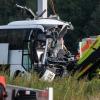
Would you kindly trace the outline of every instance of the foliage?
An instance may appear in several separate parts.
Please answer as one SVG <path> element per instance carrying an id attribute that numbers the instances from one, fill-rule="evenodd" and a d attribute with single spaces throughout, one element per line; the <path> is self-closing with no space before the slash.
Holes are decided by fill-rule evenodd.
<path id="1" fill-rule="evenodd" d="M 99 29 L 100 25 L 100 21 L 99 23 L 100 19 L 100 1 L 96 8 L 94 12 L 93 10 L 93 12 L 90 17 L 91 17 L 89 21 L 85 26 L 84 29 L 85 31 L 84 32 L 88 33 L 90 35 L 91 34 L 95 34 L 96 35 L 100 34 L 100 27 Z"/>
<path id="2" fill-rule="evenodd" d="M 63 20 L 72 22 L 75 28 L 73 32 L 68 32 L 70 33 L 65 36 L 65 44 L 68 48 L 70 50 L 74 53 L 77 51 L 77 44 L 80 40 L 82 37 L 86 37 L 92 35 L 100 34 L 100 22 L 99 24 L 100 16 L 100 1 L 98 0 L 53 0 L 56 12 L 60 17 Z M 1 0 L 0 3 L 0 24 L 5 24 L 11 21 L 18 20 L 26 19 L 30 15 L 28 14 L 24 11 L 20 9 L 16 8 L 15 4 L 17 3 L 18 4 L 25 6 L 25 5 L 30 8 L 35 12 L 37 11 L 36 8 L 36 1 L 38 0 Z M 49 8 L 49 15 L 52 14 L 53 14 L 53 12 L 50 5 L 50 0 L 48 0 Z"/>
<path id="3" fill-rule="evenodd" d="M 92 27 L 88 25 L 88 24 L 92 18 L 91 19 L 92 14 L 96 11 L 94 10 L 99 8 L 96 6 L 100 5 L 98 4 L 98 0 L 72 0 L 60 1 L 56 0 L 55 5 L 56 3 L 56 10 L 59 14 L 61 17 L 61 19 L 63 19 L 67 21 L 71 21 L 75 28 L 74 31 L 69 34 L 68 33 L 65 37 L 65 41 L 67 45 L 72 51 L 77 51 L 74 49 L 77 49 L 76 44 L 77 46 L 77 44 L 80 40 L 81 38 L 86 37 L 90 35 L 95 35 L 94 32 L 94 31 L 88 30 L 90 29 L 92 29 Z M 96 29 L 98 27 L 94 26 L 94 30 L 98 30 Z M 97 32 L 99 33 L 97 34 L 100 34 L 100 31 Z M 95 21 L 92 24 L 92 26 L 95 22 Z M 87 31 L 86 32 L 86 28 L 88 29 Z M 99 13 L 98 17 L 100 15 Z M 99 30 L 99 28 L 98 29 Z"/>

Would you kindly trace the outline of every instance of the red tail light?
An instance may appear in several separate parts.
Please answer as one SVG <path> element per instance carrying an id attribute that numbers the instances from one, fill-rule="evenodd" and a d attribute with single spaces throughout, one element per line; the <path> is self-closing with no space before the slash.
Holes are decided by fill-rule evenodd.
<path id="1" fill-rule="evenodd" d="M 48 100 L 48 97 L 49 95 L 47 90 L 43 90 L 45 91 L 39 91 L 37 94 L 37 100 Z"/>
<path id="2" fill-rule="evenodd" d="M 48 97 L 48 91 L 40 91 L 39 94 L 40 97 Z"/>

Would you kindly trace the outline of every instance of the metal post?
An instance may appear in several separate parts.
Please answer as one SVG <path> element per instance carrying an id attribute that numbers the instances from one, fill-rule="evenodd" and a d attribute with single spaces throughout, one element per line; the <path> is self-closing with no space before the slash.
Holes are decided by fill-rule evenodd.
<path id="1" fill-rule="evenodd" d="M 46 44 L 44 53 L 43 60 L 42 64 L 45 65 L 46 58 L 48 46 L 49 41 L 50 40 L 46 39 Z"/>
<path id="2" fill-rule="evenodd" d="M 53 88 L 51 87 L 49 87 L 49 99 L 47 100 L 53 100 Z"/>
<path id="3" fill-rule="evenodd" d="M 47 18 L 47 0 L 38 0 L 38 4 L 37 2 L 38 6 L 38 9 L 37 14 L 40 15 L 46 8 L 46 11 L 43 15 L 42 17 L 45 18 Z"/>

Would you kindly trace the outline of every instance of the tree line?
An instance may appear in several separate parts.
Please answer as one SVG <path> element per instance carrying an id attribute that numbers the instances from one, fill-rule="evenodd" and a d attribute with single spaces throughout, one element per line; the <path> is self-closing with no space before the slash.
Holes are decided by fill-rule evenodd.
<path id="1" fill-rule="evenodd" d="M 54 3 L 54 7 L 56 12 L 60 17 L 63 20 L 70 22 L 74 25 L 74 31 L 70 32 L 64 37 L 65 41 L 65 44 L 70 50 L 75 51 L 76 51 L 78 42 L 79 42 L 81 38 L 88 37 L 91 35 L 96 35 L 100 34 L 100 1 L 98 0 L 52 0 Z M 38 0 L 0 0 L 0 24 L 6 24 L 11 21 L 18 20 L 25 20 L 28 16 L 29 18 L 29 14 L 23 10 L 17 8 L 16 5 L 17 4 L 18 4 L 29 7 L 30 8 L 35 12 L 36 12 L 36 1 Z M 52 1 L 48 0 L 48 11 L 49 9 L 48 15 L 53 14 L 51 3 L 51 2 Z"/>

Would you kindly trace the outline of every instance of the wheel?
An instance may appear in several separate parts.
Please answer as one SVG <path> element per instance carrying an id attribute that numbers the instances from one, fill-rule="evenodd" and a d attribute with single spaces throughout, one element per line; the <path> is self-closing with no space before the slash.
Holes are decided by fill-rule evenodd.
<path id="1" fill-rule="evenodd" d="M 19 76 L 20 77 L 22 77 L 24 73 L 25 72 L 22 72 L 18 70 L 18 71 L 15 72 L 14 77 L 15 78 Z"/>

